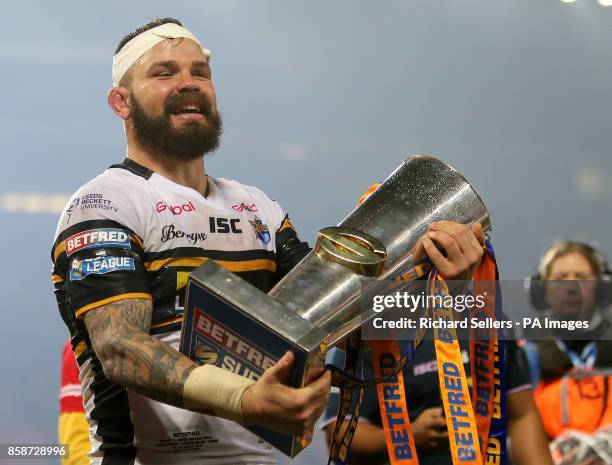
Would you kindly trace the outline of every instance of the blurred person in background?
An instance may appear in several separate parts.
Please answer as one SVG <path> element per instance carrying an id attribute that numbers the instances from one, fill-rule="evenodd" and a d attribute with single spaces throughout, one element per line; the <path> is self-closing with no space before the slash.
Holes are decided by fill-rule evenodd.
<path id="1" fill-rule="evenodd" d="M 88 424 L 86 420 L 83 405 L 78 366 L 69 340 L 68 339 L 63 347 L 61 369 L 61 383 L 59 397 L 58 442 L 68 447 L 68 456 L 61 460 L 62 465 L 85 465 L 89 464 L 88 454 L 90 447 Z"/>
<path id="2" fill-rule="evenodd" d="M 528 288 L 532 306 L 550 320 L 560 323 L 567 322 L 561 328 L 550 329 L 537 334 L 537 338 L 526 344 L 536 386 L 534 400 L 541 414 L 548 438 L 555 441 L 551 444 L 556 463 L 578 463 L 594 450 L 587 442 L 597 443 L 594 438 L 611 436 L 609 430 L 612 425 L 612 392 L 610 388 L 612 369 L 612 326 L 609 319 L 608 307 L 610 303 L 610 271 L 603 255 L 592 245 L 579 241 L 565 241 L 553 244 L 542 257 L 538 267 L 538 274 L 530 278 Z M 570 330 L 572 322 L 583 322 Z M 607 453 L 612 451 L 611 443 Z"/>

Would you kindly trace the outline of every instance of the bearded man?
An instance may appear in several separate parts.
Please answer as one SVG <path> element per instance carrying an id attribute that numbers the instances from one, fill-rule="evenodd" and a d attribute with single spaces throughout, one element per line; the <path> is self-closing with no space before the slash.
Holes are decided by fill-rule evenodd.
<path id="1" fill-rule="evenodd" d="M 92 464 L 198 463 L 202 464 L 275 463 L 270 447 L 240 425 L 260 425 L 279 432 L 298 434 L 311 430 L 329 398 L 330 376 L 328 372 L 299 390 L 283 384 L 293 365 L 293 354 L 289 352 L 255 382 L 211 365 L 200 366 L 177 351 L 179 341 L 185 289 L 189 272 L 210 258 L 215 260 L 266 292 L 309 251 L 307 244 L 300 241 L 284 210 L 261 191 L 234 181 L 206 176 L 203 156 L 219 147 L 222 123 L 211 78 L 210 51 L 176 19 L 160 18 L 140 28 L 122 39 L 113 58 L 113 86 L 107 98 L 112 111 L 124 121 L 128 156 L 76 191 L 58 224 L 52 252 L 54 286 L 60 312 L 71 333 L 72 347 L 77 359 L 92 450 L 88 453 Z"/>

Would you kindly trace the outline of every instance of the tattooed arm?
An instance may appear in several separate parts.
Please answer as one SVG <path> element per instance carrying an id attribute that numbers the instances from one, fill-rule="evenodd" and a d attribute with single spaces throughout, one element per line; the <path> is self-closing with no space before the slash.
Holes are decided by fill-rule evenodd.
<path id="1" fill-rule="evenodd" d="M 152 311 L 152 301 L 145 299 L 125 299 L 93 309 L 85 314 L 85 322 L 95 351 L 102 364 L 105 376 L 114 383 L 124 386 L 153 399 L 183 408 L 183 393 L 185 381 L 192 370 L 197 367 L 196 363 L 157 338 L 149 335 Z"/>
<path id="2" fill-rule="evenodd" d="M 257 424 L 279 432 L 301 434 L 311 431 L 327 403 L 332 375 L 327 371 L 305 387 L 296 389 L 286 385 L 294 362 L 294 356 L 290 351 L 274 365 L 266 370 L 256 383 L 252 381 L 211 365 L 200 366 L 165 343 L 148 334 L 152 311 L 152 301 L 144 299 L 126 299 L 90 310 L 85 315 L 85 321 L 93 347 L 102 364 L 105 376 L 112 382 L 124 386 L 150 398 L 179 407 L 220 416 L 246 424 Z"/>

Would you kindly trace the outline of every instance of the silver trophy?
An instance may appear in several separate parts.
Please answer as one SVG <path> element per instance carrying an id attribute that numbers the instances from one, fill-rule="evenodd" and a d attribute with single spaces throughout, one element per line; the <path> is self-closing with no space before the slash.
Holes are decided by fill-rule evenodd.
<path id="1" fill-rule="evenodd" d="M 387 280 L 395 278 L 412 265 L 411 251 L 419 238 L 426 233 L 428 224 L 441 220 L 449 220 L 465 224 L 481 223 L 485 231 L 491 230 L 488 213 L 480 197 L 463 176 L 444 162 L 430 156 L 413 156 L 406 159 L 370 196 L 335 227 L 325 228 L 319 232 L 315 248 L 267 294 L 210 260 L 192 272 L 188 283 L 181 343 L 181 351 L 197 360 L 199 351 L 215 351 L 217 364 L 240 374 L 256 378 L 288 350 L 292 350 L 297 357 L 291 385 L 299 388 L 323 370 L 325 350 L 339 343 L 373 316 L 375 312 L 363 308 L 361 296 Z M 257 427 L 248 428 L 292 458 L 310 443 L 311 436 L 286 436 Z M 234 334 L 232 345 L 214 335 Z"/>

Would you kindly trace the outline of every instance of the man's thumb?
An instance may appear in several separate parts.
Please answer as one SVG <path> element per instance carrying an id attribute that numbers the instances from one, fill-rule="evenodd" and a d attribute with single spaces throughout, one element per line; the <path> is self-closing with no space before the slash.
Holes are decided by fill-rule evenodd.
<path id="1" fill-rule="evenodd" d="M 474 223 L 472 227 L 472 231 L 481 245 L 484 245 L 485 241 L 485 235 L 482 226 L 479 222 L 475 223 Z"/>
<path id="2" fill-rule="evenodd" d="M 287 351 L 284 356 L 280 358 L 276 364 L 264 371 L 263 377 L 267 383 L 273 383 L 277 382 L 283 384 L 289 384 L 290 376 L 295 360 L 295 356 L 291 351 Z"/>

